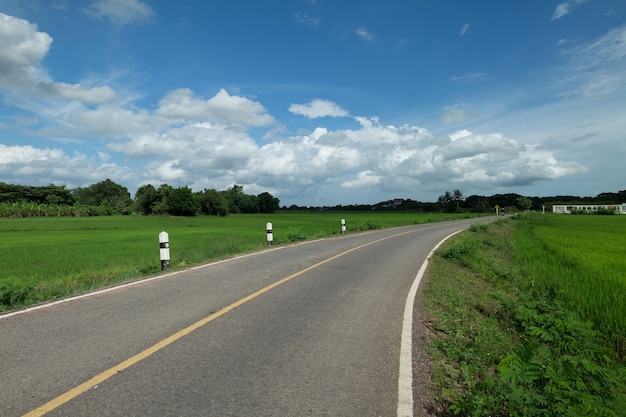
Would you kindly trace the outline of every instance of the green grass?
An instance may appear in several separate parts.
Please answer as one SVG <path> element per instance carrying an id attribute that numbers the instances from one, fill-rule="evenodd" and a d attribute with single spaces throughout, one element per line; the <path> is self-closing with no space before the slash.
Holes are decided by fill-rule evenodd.
<path id="1" fill-rule="evenodd" d="M 623 347 L 624 336 L 621 332 L 626 315 L 602 316 L 619 310 L 624 297 L 623 264 L 604 254 L 613 252 L 614 246 L 625 247 L 626 239 L 624 232 L 626 216 L 593 216 L 536 215 L 499 221 L 488 226 L 476 226 L 445 243 L 432 259 L 427 280 L 421 291 L 430 317 L 425 323 L 431 331 L 427 349 L 432 361 L 433 394 L 441 415 L 482 416 L 626 416 L 626 370 Z M 597 298 L 603 299 L 606 290 L 619 292 L 616 305 L 607 310 Z"/>
<path id="2" fill-rule="evenodd" d="M 626 350 L 626 257 L 624 253 L 626 246 L 626 216 L 546 216 L 521 225 L 516 232 L 516 252 L 519 263 L 524 267 L 524 274 L 530 278 L 536 289 L 543 296 L 568 302 L 572 309 L 576 310 L 584 320 L 589 320 L 601 331 L 613 338 L 618 349 Z"/>
<path id="3" fill-rule="evenodd" d="M 454 219 L 468 216 L 389 212 L 280 212 L 269 215 L 248 215 L 180 217 L 124 216 L 30 218 L 0 218 L 0 311 L 97 288 L 126 280 L 159 273 L 160 267 L 158 234 L 162 231 L 169 232 L 171 265 L 174 269 L 266 248 L 266 222 L 273 223 L 274 245 L 340 234 L 340 220 L 344 217 L 349 233 L 371 229 Z"/>

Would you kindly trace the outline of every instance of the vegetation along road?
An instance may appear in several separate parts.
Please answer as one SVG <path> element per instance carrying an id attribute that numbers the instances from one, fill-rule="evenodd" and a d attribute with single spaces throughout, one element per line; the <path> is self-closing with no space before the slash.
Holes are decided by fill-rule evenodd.
<path id="1" fill-rule="evenodd" d="M 280 247 L 164 275 L 36 310 L 24 310 L 0 316 L 0 350 L 3 363 L 0 380 L 1 416 L 34 415 L 65 416 L 96 415 L 172 416 L 215 415 L 397 415 L 399 390 L 400 361 L 402 324 L 407 296 L 426 257 L 439 241 L 452 233 L 488 219 L 484 218 L 401 227 Z M 425 405 L 410 393 L 400 401 L 418 415 Z"/>

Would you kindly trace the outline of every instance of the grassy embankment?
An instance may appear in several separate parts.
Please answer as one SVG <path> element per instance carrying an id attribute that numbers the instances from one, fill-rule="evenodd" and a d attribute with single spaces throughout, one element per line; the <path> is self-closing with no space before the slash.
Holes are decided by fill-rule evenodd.
<path id="1" fill-rule="evenodd" d="M 429 320 L 423 323 L 431 330 L 428 350 L 431 358 L 435 401 L 443 415 L 484 416 L 626 416 L 626 256 L 626 216 L 575 216 L 538 214 L 500 221 L 487 225 L 476 225 L 446 242 L 432 259 L 427 280 L 422 290 L 429 314 Z"/>
<path id="2" fill-rule="evenodd" d="M 189 217 L 118 216 L 102 217 L 0 218 L 0 311 L 19 307 L 42 301 L 70 295 L 138 277 L 158 274 L 160 270 L 158 234 L 162 231 L 169 232 L 171 265 L 174 269 L 266 248 L 266 222 L 273 223 L 274 245 L 341 234 L 340 221 L 344 217 L 349 232 L 439 221 L 468 217 L 464 215 L 451 215 L 369 211 L 365 212 L 280 212 L 270 215 L 232 215 L 224 217 L 207 216 Z"/>

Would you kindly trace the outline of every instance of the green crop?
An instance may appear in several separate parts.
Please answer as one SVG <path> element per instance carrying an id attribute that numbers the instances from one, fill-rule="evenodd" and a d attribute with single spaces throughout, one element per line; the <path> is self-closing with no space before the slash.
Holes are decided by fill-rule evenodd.
<path id="1" fill-rule="evenodd" d="M 160 273 L 158 234 L 162 231 L 169 233 L 171 265 L 174 269 L 266 248 L 266 222 L 273 223 L 274 245 L 333 235 L 341 233 L 341 218 L 346 219 L 348 232 L 469 217 L 463 214 L 428 214 L 393 212 L 374 212 L 287 211 L 266 215 L 247 215 L 179 217 L 135 216 L 0 218 L 0 311 L 90 290 L 122 281 Z"/>

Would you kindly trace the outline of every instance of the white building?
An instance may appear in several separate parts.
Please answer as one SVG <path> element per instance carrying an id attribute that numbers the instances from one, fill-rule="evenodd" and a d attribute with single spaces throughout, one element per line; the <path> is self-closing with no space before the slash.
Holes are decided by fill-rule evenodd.
<path id="1" fill-rule="evenodd" d="M 617 213 L 626 214 L 626 203 L 621 204 L 605 205 L 594 205 L 590 204 L 582 205 L 553 205 L 553 213 L 563 213 L 568 214 L 574 211 L 591 212 L 596 211 L 601 208 L 615 210 Z"/>

